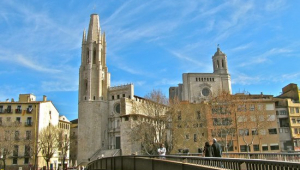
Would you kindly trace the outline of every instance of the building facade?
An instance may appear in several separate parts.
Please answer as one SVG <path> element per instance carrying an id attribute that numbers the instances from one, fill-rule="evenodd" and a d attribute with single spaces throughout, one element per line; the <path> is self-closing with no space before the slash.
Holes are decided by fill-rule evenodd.
<path id="1" fill-rule="evenodd" d="M 33 156 L 37 149 L 38 135 L 41 130 L 49 125 L 58 125 L 59 119 L 59 113 L 51 101 L 47 101 L 47 97 L 45 95 L 42 101 L 36 101 L 36 97 L 32 94 L 19 94 L 19 101 L 15 101 L 14 99 L 8 100 L 4 102 L 0 102 L 0 125 L 1 141 L 2 145 L 1 152 L 5 149 L 11 150 L 10 154 L 7 157 L 6 161 L 6 165 L 13 169 L 18 169 L 19 167 L 23 167 L 23 169 L 30 169 L 35 163 Z M 7 135 L 7 132 L 11 134 L 13 138 L 8 138 L 11 146 L 3 144 L 5 135 L 3 135 L 4 131 Z M 39 154 L 36 163 L 37 163 L 39 168 L 47 165 L 44 160 Z M 58 158 L 56 154 L 50 162 L 50 166 L 57 167 Z M 3 157 L 5 153 L 1 153 L 1 157 Z"/>

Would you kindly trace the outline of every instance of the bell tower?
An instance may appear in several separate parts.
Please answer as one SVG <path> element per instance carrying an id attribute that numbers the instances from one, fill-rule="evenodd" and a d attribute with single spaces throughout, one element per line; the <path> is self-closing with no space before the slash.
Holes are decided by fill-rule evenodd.
<path id="1" fill-rule="evenodd" d="M 99 16 L 96 14 L 91 14 L 89 26 L 87 37 L 84 29 L 82 43 L 81 64 L 79 72 L 79 102 L 84 101 L 107 100 L 108 88 L 110 85 L 110 74 L 106 65 L 106 44 L 105 33 L 101 34 L 101 30 L 99 22 Z"/>
<path id="2" fill-rule="evenodd" d="M 224 54 L 220 49 L 218 44 L 217 51 L 212 58 L 213 62 L 213 65 L 214 73 L 223 74 L 228 74 L 227 58 L 226 54 Z"/>

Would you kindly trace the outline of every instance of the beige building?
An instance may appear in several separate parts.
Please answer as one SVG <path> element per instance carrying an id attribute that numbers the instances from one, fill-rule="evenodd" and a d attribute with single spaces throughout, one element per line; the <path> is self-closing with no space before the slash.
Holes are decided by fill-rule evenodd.
<path id="1" fill-rule="evenodd" d="M 15 101 L 14 99 L 8 100 L 4 102 L 0 102 L 0 133 L 3 134 L 3 131 L 5 131 L 13 133 L 14 139 L 11 139 L 11 143 L 13 146 L 13 150 L 10 154 L 6 160 L 6 165 L 14 169 L 18 169 L 19 167 L 23 167 L 23 169 L 28 169 L 34 165 L 34 161 L 32 153 L 36 151 L 37 147 L 38 135 L 42 129 L 50 124 L 53 125 L 58 125 L 59 119 L 59 114 L 57 110 L 51 101 L 48 101 L 46 96 L 44 96 L 42 101 L 36 101 L 36 97 L 32 94 L 19 94 L 19 101 Z M 37 162 L 39 168 L 45 166 L 45 162 L 43 158 L 39 155 Z M 52 167 L 57 167 L 58 158 L 57 160 L 56 154 L 53 159 L 51 159 L 50 163 Z M 33 143 L 34 148 L 29 148 L 25 145 L 29 143 Z M 17 126 L 7 126 L 14 122 L 17 123 Z M 1 157 L 3 157 L 3 153 L 1 153 Z M 1 148 L 2 151 L 6 148 Z M 3 144 L 1 147 L 5 147 Z M 3 142 L 1 138 L 1 142 Z M 1 134 L 2 139 L 3 137 Z"/>
<path id="2" fill-rule="evenodd" d="M 62 136 L 61 142 L 63 143 L 62 145 L 66 147 L 62 147 L 59 151 L 58 149 L 58 167 L 62 167 L 64 163 L 65 167 L 70 167 L 72 163 L 72 161 L 70 161 L 70 153 L 71 135 L 70 137 L 71 122 L 64 116 L 59 116 L 59 121 L 58 128 L 62 131 L 61 138 Z M 63 163 L 63 158 L 65 159 Z"/>
<path id="3" fill-rule="evenodd" d="M 77 165 L 78 145 L 78 119 L 75 119 L 71 121 L 70 138 L 71 136 L 70 152 L 70 162 L 73 164 L 70 164 L 70 167 L 76 167 Z"/>
<path id="4" fill-rule="evenodd" d="M 283 147 L 283 151 L 300 151 L 300 109 L 299 96 L 300 92 L 298 87 L 297 84 L 292 83 L 282 88 L 282 94 L 280 95 L 276 98 L 277 110 L 278 124 L 280 132 L 281 138 L 281 144 Z"/>

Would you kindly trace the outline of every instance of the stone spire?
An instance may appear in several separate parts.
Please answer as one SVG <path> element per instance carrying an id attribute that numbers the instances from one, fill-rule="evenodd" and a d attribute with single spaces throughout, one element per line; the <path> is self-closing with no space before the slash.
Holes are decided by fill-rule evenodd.
<path id="1" fill-rule="evenodd" d="M 100 31 L 99 20 L 99 16 L 96 14 L 91 14 L 90 19 L 89 27 L 88 32 L 87 42 L 94 42 L 94 41 L 98 42 L 99 41 L 98 37 L 99 38 Z"/>

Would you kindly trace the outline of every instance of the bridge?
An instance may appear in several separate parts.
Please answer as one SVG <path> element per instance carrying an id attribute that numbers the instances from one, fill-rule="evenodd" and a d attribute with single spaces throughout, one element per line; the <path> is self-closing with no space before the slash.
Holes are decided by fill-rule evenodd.
<path id="1" fill-rule="evenodd" d="M 292 162 L 275 160 L 251 159 L 231 158 L 202 157 L 198 156 L 166 156 L 162 157 L 156 156 L 150 156 L 130 155 L 132 156 L 127 156 L 105 157 L 91 162 L 87 165 L 88 170 L 221 170 L 219 169 L 226 170 L 300 170 L 300 162 Z M 299 161 L 299 157 L 296 158 Z"/>

